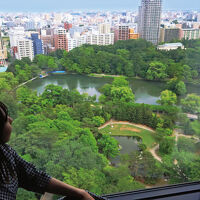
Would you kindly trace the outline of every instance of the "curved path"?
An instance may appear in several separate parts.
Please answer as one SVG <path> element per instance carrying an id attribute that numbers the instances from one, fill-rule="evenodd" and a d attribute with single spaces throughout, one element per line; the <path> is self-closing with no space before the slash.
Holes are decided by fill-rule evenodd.
<path id="1" fill-rule="evenodd" d="M 150 149 L 149 150 L 149 151 L 155 159 L 159 161 L 160 162 L 162 162 L 162 158 L 156 154 L 156 151 L 159 150 L 159 144 L 154 147 Z"/>
<path id="2" fill-rule="evenodd" d="M 103 125 L 98 128 L 99 130 L 104 128 L 109 125 L 118 124 L 132 125 L 139 128 L 150 131 L 151 132 L 155 132 L 153 129 L 148 127 L 144 125 L 139 124 L 131 123 L 127 121 L 116 121 L 111 119 L 111 120 L 107 122 Z"/>
<path id="3" fill-rule="evenodd" d="M 178 142 L 178 138 L 181 137 L 190 138 L 188 139 L 193 139 L 197 140 L 198 143 L 200 140 L 200 138 L 196 136 L 190 135 L 185 135 L 180 133 L 176 130 L 175 129 L 174 133 L 173 133 L 176 138 L 175 141 L 176 139 L 176 144 Z"/>

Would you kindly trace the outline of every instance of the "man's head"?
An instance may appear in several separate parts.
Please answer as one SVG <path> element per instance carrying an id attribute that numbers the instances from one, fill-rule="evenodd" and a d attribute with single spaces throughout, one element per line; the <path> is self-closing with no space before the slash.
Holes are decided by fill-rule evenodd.
<path id="1" fill-rule="evenodd" d="M 8 110 L 6 106 L 1 101 L 0 103 L 0 143 L 4 143 L 3 144 L 8 142 L 10 138 L 12 130 L 12 125 L 11 127 L 12 121 L 13 121 L 11 117 L 8 116 Z"/>

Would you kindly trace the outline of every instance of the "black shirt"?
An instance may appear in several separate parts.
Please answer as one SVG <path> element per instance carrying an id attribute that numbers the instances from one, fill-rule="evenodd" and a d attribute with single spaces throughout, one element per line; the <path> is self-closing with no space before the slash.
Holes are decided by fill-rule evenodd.
<path id="1" fill-rule="evenodd" d="M 9 184 L 8 184 L 0 182 L 0 200 L 15 200 L 16 198 L 17 191 L 19 187 L 23 188 L 27 190 L 39 193 L 44 193 L 45 189 L 49 182 L 51 178 L 50 176 L 43 172 L 36 169 L 34 165 L 27 162 L 18 155 L 15 150 L 12 149 L 9 145 L 5 144 L 0 144 L 0 153 L 3 153 L 7 160 L 11 163 L 15 170 L 14 172 L 16 178 L 9 177 L 11 178 L 11 180 Z"/>

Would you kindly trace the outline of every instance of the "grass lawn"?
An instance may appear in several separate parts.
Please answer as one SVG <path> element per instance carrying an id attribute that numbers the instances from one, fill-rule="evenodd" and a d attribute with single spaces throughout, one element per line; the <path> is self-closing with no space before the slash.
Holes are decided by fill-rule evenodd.
<path id="1" fill-rule="evenodd" d="M 151 132 L 150 131 L 139 128 L 132 125 L 116 124 L 114 124 L 112 128 L 111 125 L 109 125 L 99 131 L 103 134 L 109 134 L 113 136 L 136 136 L 141 138 L 143 142 L 147 147 L 147 148 L 151 148 L 151 147 L 155 146 L 156 142 L 155 137 L 155 133 Z"/>

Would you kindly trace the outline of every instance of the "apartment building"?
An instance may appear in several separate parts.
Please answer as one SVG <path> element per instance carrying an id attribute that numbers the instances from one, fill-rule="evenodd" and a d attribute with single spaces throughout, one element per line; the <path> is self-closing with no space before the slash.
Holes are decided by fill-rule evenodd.
<path id="1" fill-rule="evenodd" d="M 102 34 L 106 34 L 111 33 L 111 28 L 110 24 L 99 24 L 98 27 L 99 33 Z"/>
<path id="2" fill-rule="evenodd" d="M 87 37 L 86 42 L 87 44 L 96 45 L 109 45 L 114 44 L 114 33 L 108 33 L 106 34 L 88 34 Z"/>
<path id="3" fill-rule="evenodd" d="M 195 39 L 200 39 L 200 29 L 195 29 L 191 28 L 193 29 L 182 29 L 181 32 L 181 38 L 188 39 L 188 40 Z"/>
<path id="4" fill-rule="evenodd" d="M 68 51 L 68 44 L 67 33 L 66 29 L 62 28 L 58 28 L 60 29 L 55 29 L 54 32 L 54 44 L 55 50 L 60 49 L 62 49 Z"/>
<path id="5" fill-rule="evenodd" d="M 115 41 L 122 40 L 128 40 L 129 38 L 129 26 L 127 25 L 121 25 L 117 27 L 114 31 L 115 34 L 114 39 Z"/>
<path id="6" fill-rule="evenodd" d="M 22 39 L 18 39 L 17 42 L 17 52 L 15 53 L 16 59 L 22 60 L 20 59 L 27 57 L 32 61 L 33 61 L 34 56 L 33 41 L 30 39 L 24 38 L 20 38 Z"/>
<path id="7" fill-rule="evenodd" d="M 180 40 L 181 38 L 181 29 L 177 28 L 161 28 L 160 31 L 160 42 L 171 42 L 173 40 Z"/>

